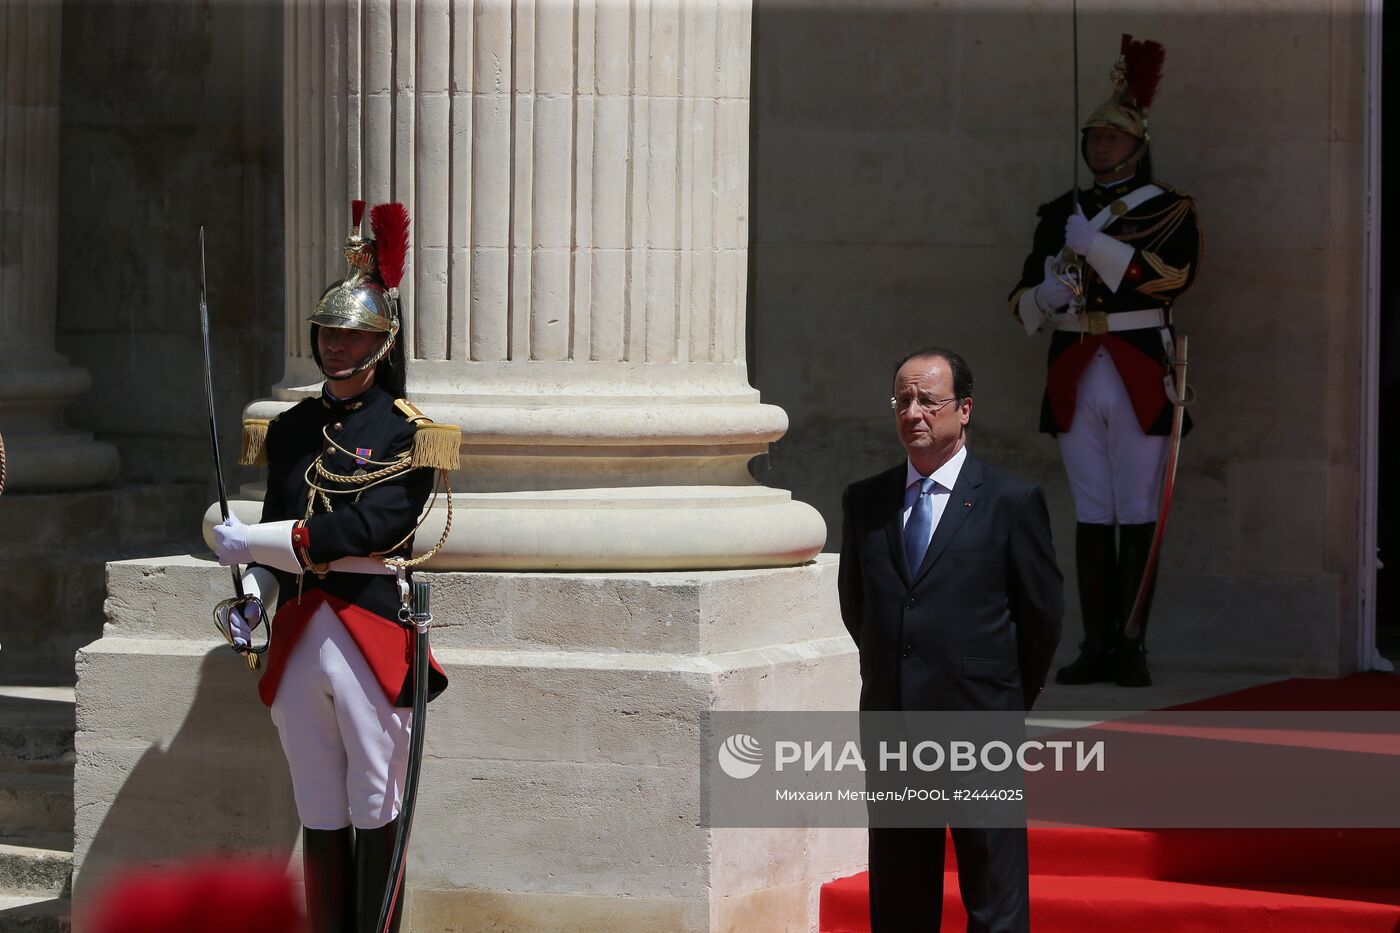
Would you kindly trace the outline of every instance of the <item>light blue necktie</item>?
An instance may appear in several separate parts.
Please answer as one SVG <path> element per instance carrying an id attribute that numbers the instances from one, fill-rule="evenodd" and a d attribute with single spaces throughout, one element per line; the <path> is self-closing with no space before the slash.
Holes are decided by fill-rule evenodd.
<path id="1" fill-rule="evenodd" d="M 924 478 L 920 483 L 919 494 L 912 507 L 904 529 L 904 546 L 911 573 L 917 571 L 925 555 L 931 537 L 932 509 L 931 494 L 936 484 L 931 478 Z"/>

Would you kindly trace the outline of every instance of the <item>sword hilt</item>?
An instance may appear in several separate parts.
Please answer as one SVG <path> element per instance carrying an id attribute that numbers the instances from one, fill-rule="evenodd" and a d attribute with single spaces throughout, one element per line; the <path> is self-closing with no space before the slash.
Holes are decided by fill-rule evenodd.
<path id="1" fill-rule="evenodd" d="M 257 671 L 261 665 L 261 655 L 267 651 L 270 644 L 271 632 L 271 624 L 259 599 L 244 595 L 240 592 L 239 596 L 222 600 L 214 607 L 213 616 L 215 626 L 233 649 L 243 656 L 250 671 Z M 235 641 L 228 627 L 227 618 L 228 614 L 252 602 L 257 602 L 259 607 L 260 624 L 267 629 L 267 639 L 260 645 L 249 644 L 241 646 Z"/>

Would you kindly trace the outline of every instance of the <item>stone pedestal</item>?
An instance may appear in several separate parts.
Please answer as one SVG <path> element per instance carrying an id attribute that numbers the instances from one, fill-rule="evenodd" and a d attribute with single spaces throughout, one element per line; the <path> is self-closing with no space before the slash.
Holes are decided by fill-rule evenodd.
<path id="1" fill-rule="evenodd" d="M 819 884 L 864 866 L 864 833 L 850 830 L 710 830 L 702 803 L 701 728 L 712 709 L 854 709 L 859 684 L 855 652 L 837 616 L 834 557 L 801 568 L 697 573 L 567 574 L 433 573 L 434 650 L 453 683 L 429 709 L 427 752 L 409 870 L 409 925 L 417 933 L 695 931 L 814 930 Z M 174 557 L 111 564 L 106 636 L 79 654 L 76 862 L 78 900 L 89 894 L 118 858 L 162 861 L 218 846 L 268 848 L 291 856 L 297 821 L 273 728 L 254 694 L 254 678 L 205 623 L 209 605 L 227 590 L 227 573 L 206 560 Z"/>
<path id="2" fill-rule="evenodd" d="M 745 358 L 750 26 L 749 0 L 574 2 L 451 0 L 429 4 L 367 0 L 361 6 L 286 4 L 287 309 L 285 378 L 248 415 L 267 418 L 319 387 L 304 321 L 327 283 L 346 274 L 341 252 L 352 198 L 404 201 L 413 217 L 410 257 L 403 287 L 409 395 L 433 419 L 463 426 L 463 468 L 451 479 L 458 516 L 435 569 L 679 569 L 794 565 L 813 558 L 825 542 L 825 525 L 816 510 L 751 480 L 745 465 L 786 432 L 787 416 L 748 385 Z M 436 540 L 441 514 L 419 535 L 422 542 Z"/>
<path id="3" fill-rule="evenodd" d="M 118 458 L 115 448 L 64 425 L 63 410 L 70 400 L 87 391 L 92 380 L 86 371 L 69 366 L 66 358 L 55 352 L 59 115 L 59 82 L 61 6 L 57 0 L 12 0 L 0 9 L 0 158 L 0 433 L 6 445 L 7 491 L 70 489 L 109 482 L 117 476 Z"/>

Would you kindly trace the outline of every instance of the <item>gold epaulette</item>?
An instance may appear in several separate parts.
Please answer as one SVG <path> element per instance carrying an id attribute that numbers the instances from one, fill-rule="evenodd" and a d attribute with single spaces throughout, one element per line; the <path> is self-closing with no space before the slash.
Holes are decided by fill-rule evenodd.
<path id="1" fill-rule="evenodd" d="M 434 423 L 407 399 L 396 399 L 395 408 L 416 427 L 410 463 L 413 468 L 426 467 L 447 470 L 457 470 L 460 463 L 460 426 Z"/>
<path id="2" fill-rule="evenodd" d="M 1160 180 L 1154 179 L 1152 183 L 1163 189 L 1166 192 L 1184 198 L 1191 198 L 1191 195 L 1176 187 Z"/>
<path id="3" fill-rule="evenodd" d="M 242 465 L 267 465 L 267 458 L 265 445 L 271 419 L 262 418 L 246 418 L 243 423 L 242 440 L 238 463 Z"/>

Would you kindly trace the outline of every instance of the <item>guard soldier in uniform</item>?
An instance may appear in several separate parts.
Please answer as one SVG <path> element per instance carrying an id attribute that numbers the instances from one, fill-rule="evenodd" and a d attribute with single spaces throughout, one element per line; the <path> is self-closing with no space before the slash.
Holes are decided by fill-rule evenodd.
<path id="1" fill-rule="evenodd" d="M 376 928 L 393 851 L 410 742 L 412 629 L 400 621 L 412 566 L 427 558 L 410 559 L 414 534 L 434 486 L 434 471 L 456 468 L 460 430 L 432 423 L 404 399 L 405 374 L 397 291 L 407 251 L 408 214 L 400 204 L 377 205 L 371 213 L 373 240 L 359 236 L 364 203 L 357 201 L 346 251 L 352 274 L 327 289 L 309 320 L 312 353 L 326 380 L 323 389 L 270 421 L 246 420 L 241 463 L 267 465 L 267 489 L 260 523 L 248 526 L 233 518 L 215 528 L 215 549 L 222 564 L 247 564 L 243 588 L 257 598 L 227 613 L 228 634 L 236 646 L 249 644 L 263 606 L 276 609 L 259 695 L 271 709 L 289 766 L 301 823 L 308 913 L 314 933 L 362 933 Z M 447 681 L 434 660 L 429 670 L 429 696 L 436 697 Z M 403 899 L 400 895 L 390 929 L 399 929 Z"/>
<path id="2" fill-rule="evenodd" d="M 1069 192 L 1039 208 L 1033 246 L 1009 303 L 1028 333 L 1052 331 L 1039 430 L 1057 436 L 1074 500 L 1077 520 L 1075 550 L 1084 635 L 1078 659 L 1056 672 L 1057 683 L 1078 684 L 1112 680 L 1125 687 L 1150 685 L 1143 637 L 1127 638 L 1123 633 L 1143 579 L 1156 527 L 1161 484 L 1176 400 L 1168 369 L 1174 355 L 1173 305 L 1196 278 L 1202 246 L 1193 199 L 1153 177 L 1147 116 L 1161 75 L 1164 50 L 1157 42 L 1134 42 L 1126 34 L 1112 75 L 1114 91 L 1081 127 L 1081 153 L 1096 179 L 1092 188 Z M 1148 583 L 1139 627 L 1144 633 L 1153 589 Z"/>

